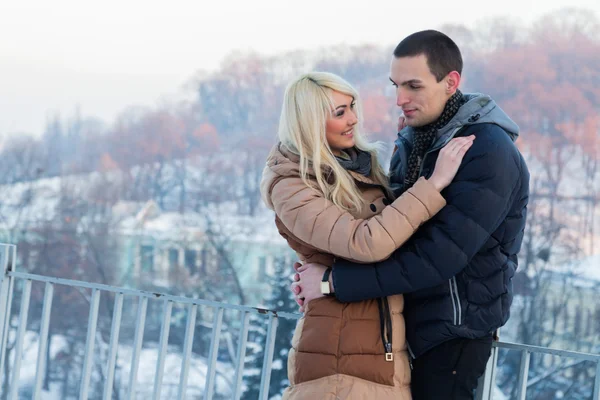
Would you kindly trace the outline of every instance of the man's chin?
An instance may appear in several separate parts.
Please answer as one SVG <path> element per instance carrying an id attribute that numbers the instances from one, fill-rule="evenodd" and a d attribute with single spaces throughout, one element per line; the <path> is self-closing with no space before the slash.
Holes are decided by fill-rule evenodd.
<path id="1" fill-rule="evenodd" d="M 406 126 L 410 126 L 412 128 L 417 128 L 422 127 L 428 124 L 430 122 L 424 122 L 421 120 L 413 119 L 415 120 L 407 120 L 406 122 Z"/>
<path id="2" fill-rule="evenodd" d="M 412 128 L 417 128 L 421 126 L 423 126 L 423 124 L 422 124 L 417 121 L 407 121 L 406 124 L 406 126 L 408 126 Z"/>
<path id="3" fill-rule="evenodd" d="M 412 128 L 416 128 L 423 125 L 422 124 L 421 122 L 418 118 L 412 117 L 405 117 L 405 125 L 410 127 Z"/>

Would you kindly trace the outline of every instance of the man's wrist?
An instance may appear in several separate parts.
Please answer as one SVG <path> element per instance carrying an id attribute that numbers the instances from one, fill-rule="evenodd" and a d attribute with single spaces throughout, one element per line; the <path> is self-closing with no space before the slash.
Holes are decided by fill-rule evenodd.
<path id="1" fill-rule="evenodd" d="M 332 277 L 331 275 L 332 269 L 331 267 L 327 267 L 324 272 L 322 278 L 320 285 L 321 285 L 321 294 L 328 296 L 333 296 L 332 287 Z"/>

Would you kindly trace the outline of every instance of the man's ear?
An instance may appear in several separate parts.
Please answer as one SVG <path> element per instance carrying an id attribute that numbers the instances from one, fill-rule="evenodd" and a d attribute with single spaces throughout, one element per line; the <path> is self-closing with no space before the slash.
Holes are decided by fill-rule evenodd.
<path id="1" fill-rule="evenodd" d="M 461 81 L 461 75 L 456 71 L 452 71 L 446 76 L 445 80 L 446 86 L 446 90 L 448 94 L 452 94 L 455 93 L 459 86 Z"/>

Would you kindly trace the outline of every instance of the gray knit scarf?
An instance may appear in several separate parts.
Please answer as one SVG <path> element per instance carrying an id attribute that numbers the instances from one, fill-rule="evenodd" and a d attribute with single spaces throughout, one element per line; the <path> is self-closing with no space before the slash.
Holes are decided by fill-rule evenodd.
<path id="1" fill-rule="evenodd" d="M 344 151 L 349 157 L 349 159 L 341 157 L 336 156 L 337 160 L 343 168 L 350 171 L 354 171 L 366 177 L 370 176 L 372 167 L 371 162 L 371 154 L 365 151 L 360 150 L 356 148 L 352 148 Z"/>
<path id="2" fill-rule="evenodd" d="M 463 95 L 458 89 L 448 100 L 442 113 L 437 120 L 425 126 L 414 128 L 413 143 L 413 147 L 408 160 L 408 164 L 407 173 L 405 177 L 405 188 L 409 188 L 418 180 L 420 172 L 421 165 L 425 154 L 432 144 L 436 136 L 437 131 L 449 123 L 456 114 L 461 106 L 465 103 Z"/>

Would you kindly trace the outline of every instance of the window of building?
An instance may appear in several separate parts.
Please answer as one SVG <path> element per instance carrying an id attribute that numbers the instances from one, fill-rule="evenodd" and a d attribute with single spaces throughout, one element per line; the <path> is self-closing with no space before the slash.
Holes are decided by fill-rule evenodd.
<path id="1" fill-rule="evenodd" d="M 142 272 L 154 272 L 154 247 L 149 245 L 142 245 L 140 248 L 140 258 L 141 262 L 140 263 Z"/>
<path id="2" fill-rule="evenodd" d="M 185 251 L 184 258 L 186 268 L 189 270 L 192 275 L 197 273 L 198 272 L 197 265 L 197 250 L 187 249 Z"/>
<path id="3" fill-rule="evenodd" d="M 168 250 L 168 257 L 169 269 L 174 271 L 177 267 L 179 263 L 179 250 L 177 249 L 172 248 Z"/>

